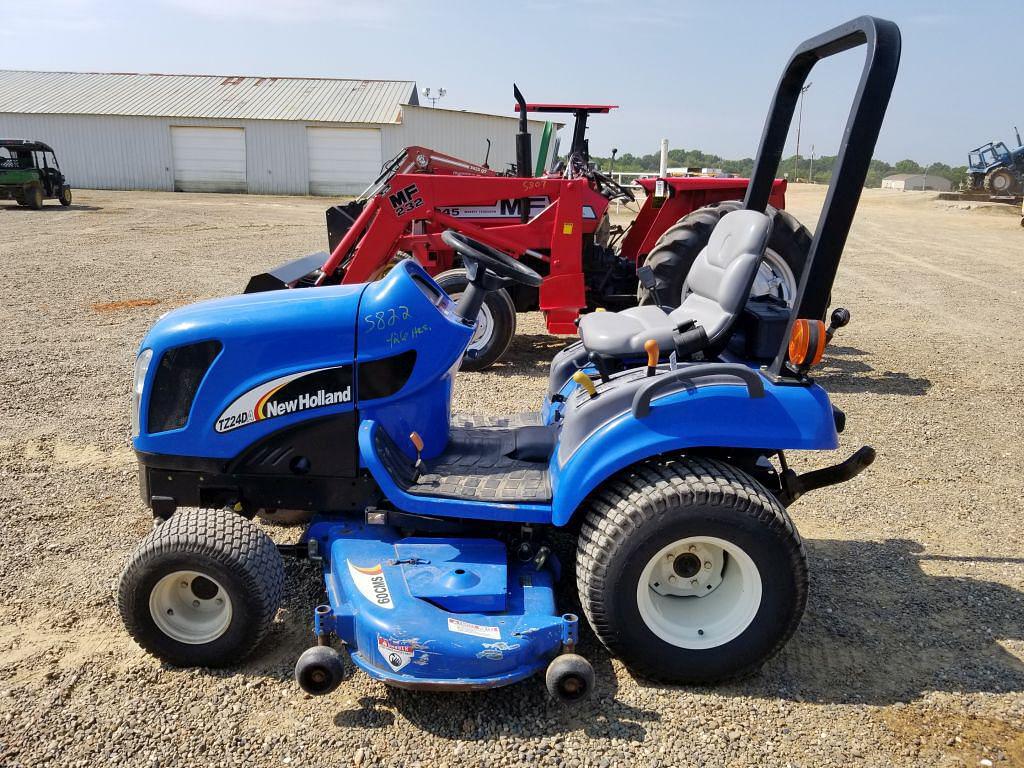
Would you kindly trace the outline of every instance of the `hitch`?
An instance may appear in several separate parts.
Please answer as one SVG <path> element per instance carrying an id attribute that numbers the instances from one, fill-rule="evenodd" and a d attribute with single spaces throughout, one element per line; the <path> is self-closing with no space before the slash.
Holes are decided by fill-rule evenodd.
<path id="1" fill-rule="evenodd" d="M 876 451 L 870 446 L 863 446 L 847 459 L 839 464 L 797 475 L 793 470 L 785 466 L 780 477 L 782 489 L 779 499 L 787 507 L 807 492 L 847 481 L 856 476 L 873 463 L 876 457 Z"/>

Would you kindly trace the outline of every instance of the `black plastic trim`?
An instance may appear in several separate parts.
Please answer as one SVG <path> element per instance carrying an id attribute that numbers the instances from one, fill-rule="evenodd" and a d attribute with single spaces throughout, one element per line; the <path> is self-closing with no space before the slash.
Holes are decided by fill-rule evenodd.
<path id="1" fill-rule="evenodd" d="M 183 427 L 187 422 L 198 388 L 210 367 L 223 348 L 220 341 L 208 340 L 166 350 L 161 356 L 151 385 L 146 423 L 146 433 L 155 434 Z"/>
<path id="2" fill-rule="evenodd" d="M 866 46 L 865 62 L 843 136 L 833 175 L 794 303 L 790 320 L 770 372 L 777 377 L 782 372 L 793 320 L 798 317 L 821 319 L 827 310 L 832 286 L 858 203 L 898 70 L 901 50 L 901 35 L 896 23 L 869 16 L 862 16 L 805 41 L 794 52 L 780 80 L 764 128 L 751 181 L 744 200 L 744 208 L 765 212 L 801 91 L 810 72 L 818 61 L 862 45 Z"/>
<path id="3" fill-rule="evenodd" d="M 409 350 L 400 354 L 368 362 L 357 362 L 357 397 L 359 401 L 364 401 L 392 396 L 402 389 L 408 381 L 414 368 L 417 357 L 417 350 Z"/>
<path id="4" fill-rule="evenodd" d="M 643 418 L 649 415 L 652 398 L 667 389 L 678 387 L 682 388 L 695 383 L 698 379 L 723 378 L 737 379 L 745 383 L 750 398 L 761 398 L 765 396 L 764 384 L 760 374 L 741 364 L 725 363 L 700 364 L 655 376 L 637 390 L 633 398 L 631 409 L 634 418 Z"/>

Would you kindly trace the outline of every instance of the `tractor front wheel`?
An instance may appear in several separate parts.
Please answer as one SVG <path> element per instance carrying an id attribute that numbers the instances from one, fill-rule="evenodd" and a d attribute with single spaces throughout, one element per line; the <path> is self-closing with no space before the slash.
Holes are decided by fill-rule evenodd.
<path id="1" fill-rule="evenodd" d="M 685 216 L 662 234 L 647 257 L 645 264 L 653 269 L 658 299 L 663 306 L 674 308 L 681 303 L 686 278 L 698 254 L 707 245 L 712 231 L 725 214 L 742 208 L 742 201 L 736 200 L 710 204 Z M 772 296 L 791 306 L 809 253 L 811 241 L 811 234 L 788 212 L 768 206 L 766 213 L 773 219 L 773 226 L 765 254 L 751 289 L 751 297 Z M 642 285 L 637 293 L 641 304 L 652 304 L 655 300 Z"/>
<path id="2" fill-rule="evenodd" d="M 215 667 L 234 665 L 252 652 L 266 634 L 283 598 L 284 570 L 282 558 L 272 540 L 252 522 L 231 510 L 189 509 L 179 511 L 149 533 L 136 550 L 120 578 L 117 603 L 126 628 L 139 645 L 152 654 L 178 667 L 200 666 Z"/>
<path id="3" fill-rule="evenodd" d="M 478 371 L 488 368 L 505 354 L 516 332 L 516 315 L 515 306 L 507 292 L 502 289 L 488 293 L 477 319 L 477 324 L 461 365 L 461 370 Z M 468 277 L 465 269 L 452 269 L 437 275 L 434 280 L 454 301 L 458 301 L 468 285 Z"/>
<path id="4" fill-rule="evenodd" d="M 801 540 L 779 501 L 752 477 L 720 461 L 698 457 L 671 457 L 651 460 L 628 469 L 593 496 L 581 530 L 577 553 L 577 582 L 584 611 L 596 635 L 609 650 L 639 675 L 674 683 L 701 684 L 724 682 L 753 673 L 792 637 L 805 608 L 808 581 L 806 559 Z"/>
<path id="5" fill-rule="evenodd" d="M 72 193 L 71 188 L 67 186 L 63 186 L 60 190 L 58 198 L 61 206 L 67 207 L 71 205 L 72 201 Z"/>

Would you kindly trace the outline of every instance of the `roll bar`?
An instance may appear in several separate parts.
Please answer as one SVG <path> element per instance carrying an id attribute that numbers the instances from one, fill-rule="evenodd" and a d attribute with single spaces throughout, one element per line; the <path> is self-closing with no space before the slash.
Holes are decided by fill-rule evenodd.
<path id="1" fill-rule="evenodd" d="M 901 48 L 901 35 L 896 23 L 871 16 L 861 16 L 807 40 L 795 49 L 780 80 L 764 128 L 751 180 L 744 201 L 744 208 L 764 212 L 778 169 L 801 89 L 814 65 L 820 60 L 862 45 L 866 46 L 865 62 L 844 132 L 835 168 L 818 225 L 813 236 L 807 263 L 798 288 L 782 345 L 768 372 L 775 378 L 781 375 L 793 321 L 798 317 L 822 319 L 827 309 L 833 283 L 866 177 L 898 70 Z"/>

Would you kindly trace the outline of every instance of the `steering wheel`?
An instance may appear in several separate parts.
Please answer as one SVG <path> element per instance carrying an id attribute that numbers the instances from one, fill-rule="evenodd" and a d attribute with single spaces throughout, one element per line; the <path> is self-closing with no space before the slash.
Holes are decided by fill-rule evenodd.
<path id="1" fill-rule="evenodd" d="M 594 170 L 593 174 L 602 192 L 611 200 L 618 198 L 623 198 L 630 202 L 636 202 L 635 194 L 630 189 L 615 181 L 609 176 L 599 171 Z"/>
<path id="2" fill-rule="evenodd" d="M 522 262 L 494 248 L 453 230 L 446 230 L 442 235 L 443 242 L 462 256 L 464 260 L 476 263 L 496 276 L 532 287 L 539 287 L 543 280 L 542 276 Z M 471 283 L 475 280 L 475 276 L 470 274 Z"/>

